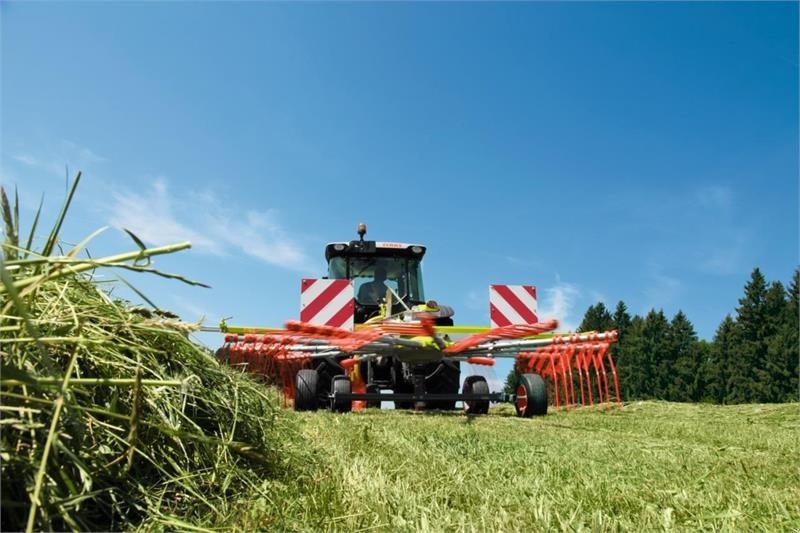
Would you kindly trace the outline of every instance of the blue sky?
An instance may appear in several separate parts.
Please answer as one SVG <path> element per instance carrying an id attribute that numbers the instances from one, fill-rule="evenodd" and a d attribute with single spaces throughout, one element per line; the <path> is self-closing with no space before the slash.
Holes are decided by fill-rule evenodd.
<path id="1" fill-rule="evenodd" d="M 160 305 L 193 320 L 204 314 L 211 323 L 226 315 L 238 323 L 276 325 L 298 314 L 300 277 L 324 274 L 323 245 L 329 241 L 354 239 L 356 222 L 367 222 L 370 238 L 428 244 L 425 267 L 427 295 L 456 308 L 456 323 L 488 323 L 488 286 L 492 283 L 532 283 L 539 288 L 541 315 L 559 317 L 567 328 L 577 326 L 587 306 L 600 300 L 613 307 L 622 298 L 634 313 L 660 307 L 670 315 L 682 308 L 703 338 L 711 338 L 722 317 L 733 311 L 752 268 L 759 265 L 769 279 L 787 281 L 798 262 L 798 3 L 537 3 L 471 4 L 105 3 L 2 3 L 2 61 L 0 178 L 5 186 L 18 185 L 28 222 L 42 193 L 51 219 L 63 197 L 65 168 L 84 171 L 84 180 L 63 237 L 75 242 L 102 225 L 126 226 L 153 245 L 192 239 L 193 250 L 157 260 L 158 267 L 210 283 L 211 291 L 142 276 L 130 279 Z M 108 231 L 90 247 L 94 255 L 134 248 L 118 231 Z"/>

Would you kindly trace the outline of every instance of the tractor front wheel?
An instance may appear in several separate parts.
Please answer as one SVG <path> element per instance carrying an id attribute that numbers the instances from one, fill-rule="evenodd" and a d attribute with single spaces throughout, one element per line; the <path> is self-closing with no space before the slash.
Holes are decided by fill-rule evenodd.
<path id="1" fill-rule="evenodd" d="M 317 371 L 313 369 L 300 369 L 297 373 L 295 379 L 294 402 L 294 411 L 315 411 L 318 407 L 318 394 L 319 376 Z"/>
<path id="2" fill-rule="evenodd" d="M 488 384 L 483 376 L 470 376 L 465 379 L 462 390 L 462 394 L 489 394 L 489 388 Z M 489 407 L 489 400 L 463 400 L 465 412 L 469 415 L 474 415 L 487 414 Z"/>
<path id="3" fill-rule="evenodd" d="M 365 403 L 367 408 L 374 408 L 381 409 L 381 400 L 369 400 Z M 380 394 L 380 389 L 374 385 L 370 385 L 366 387 L 366 393 L 371 393 Z"/>
<path id="4" fill-rule="evenodd" d="M 350 379 L 346 376 L 335 376 L 333 379 L 331 388 L 332 392 L 331 404 L 330 405 L 332 411 L 341 413 L 350 412 L 352 409 L 352 401 L 338 399 L 337 396 L 341 394 L 350 394 L 352 389 Z"/>
<path id="5" fill-rule="evenodd" d="M 515 409 L 518 417 L 530 417 L 536 415 L 545 415 L 547 412 L 547 401 L 546 386 L 542 377 L 537 374 L 530 373 L 520 375 L 516 390 Z"/>

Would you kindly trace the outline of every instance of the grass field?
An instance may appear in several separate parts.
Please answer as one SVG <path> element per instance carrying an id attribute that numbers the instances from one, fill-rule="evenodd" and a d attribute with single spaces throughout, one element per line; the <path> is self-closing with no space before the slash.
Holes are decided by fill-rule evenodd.
<path id="1" fill-rule="evenodd" d="M 142 259 L 188 247 L 188 243 L 148 249 L 136 237 L 137 250 L 99 259 L 78 254 L 91 236 L 65 255 L 53 256 L 62 222 L 81 174 L 77 175 L 43 250 L 31 251 L 36 221 L 25 246 L 21 247 L 18 210 L 0 188 L 0 210 L 6 235 L 0 273 L 0 351 L 2 358 L 0 458 L 3 530 L 134 530 L 413 531 L 670 530 L 800 531 L 800 404 L 728 407 L 650 402 L 627 404 L 623 409 L 558 411 L 540 419 L 516 419 L 510 406 L 497 407 L 489 416 L 470 418 L 461 413 L 424 413 L 372 410 L 351 414 L 297 413 L 281 409 L 277 391 L 216 362 L 210 354 L 187 339 L 194 326 L 110 298 L 94 277 L 97 269 L 109 265 L 195 282 L 154 270 Z"/>
<path id="2" fill-rule="evenodd" d="M 303 476 L 265 482 L 261 495 L 242 495 L 232 527 L 239 529 L 343 530 L 347 531 L 384 530 L 522 531 L 543 530 L 641 531 L 676 530 L 798 531 L 800 522 L 800 404 L 724 406 L 639 402 L 606 412 L 587 410 L 553 413 L 543 418 L 518 420 L 507 405 L 495 408 L 489 417 L 468 418 L 461 413 L 422 413 L 372 410 L 340 416 L 323 412 L 302 414 L 301 437 L 313 445 L 301 456 Z"/>

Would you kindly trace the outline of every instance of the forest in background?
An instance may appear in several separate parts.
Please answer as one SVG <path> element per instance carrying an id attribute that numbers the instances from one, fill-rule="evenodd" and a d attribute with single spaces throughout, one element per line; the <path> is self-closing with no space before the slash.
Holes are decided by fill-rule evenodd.
<path id="1" fill-rule="evenodd" d="M 589 307 L 579 327 L 580 332 L 615 330 L 619 332 L 619 341 L 611 348 L 620 381 L 622 398 L 627 401 L 653 399 L 681 402 L 707 402 L 724 404 L 765 403 L 796 401 L 800 398 L 798 378 L 800 371 L 800 269 L 795 270 L 788 288 L 779 281 L 768 282 L 759 268 L 755 268 L 744 288 L 744 292 L 733 315 L 727 315 L 720 324 L 711 342 L 699 339 L 689 318 L 680 310 L 669 320 L 662 310 L 651 310 L 644 317 L 630 314 L 625 303 L 621 300 L 612 311 L 601 302 Z M 506 378 L 506 390 L 513 390 L 517 375 L 513 369 Z"/>

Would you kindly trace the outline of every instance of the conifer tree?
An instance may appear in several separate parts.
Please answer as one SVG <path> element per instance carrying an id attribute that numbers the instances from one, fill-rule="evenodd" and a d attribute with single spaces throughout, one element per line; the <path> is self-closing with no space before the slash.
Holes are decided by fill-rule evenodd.
<path id="1" fill-rule="evenodd" d="M 730 377 L 730 367 L 732 359 L 736 357 L 738 340 L 736 324 L 729 314 L 723 320 L 717 330 L 713 342 L 709 358 L 704 366 L 703 377 L 706 397 L 716 403 L 724 403 L 729 396 L 728 384 Z"/>
<path id="2" fill-rule="evenodd" d="M 660 362 L 668 351 L 667 338 L 669 323 L 662 311 L 651 310 L 642 321 L 633 320 L 629 335 L 629 339 L 624 348 L 629 355 L 628 359 L 631 363 L 630 378 L 634 385 L 634 397 L 643 399 L 654 398 L 661 398 L 665 397 L 664 382 L 660 373 Z"/>
<path id="3" fill-rule="evenodd" d="M 798 389 L 798 378 L 800 358 L 800 343 L 798 339 L 800 327 L 800 304 L 798 296 L 798 290 L 800 283 L 800 268 L 794 272 L 792 281 L 788 288 L 775 332 L 767 341 L 766 371 L 769 377 L 768 386 L 768 401 L 797 401 L 800 397 Z M 770 315 L 774 313 L 773 305 L 777 304 L 777 298 L 771 286 L 767 298 Z"/>
<path id="4" fill-rule="evenodd" d="M 764 400 L 766 396 L 761 373 L 766 369 L 766 344 L 763 337 L 765 317 L 766 281 L 759 268 L 755 268 L 745 288 L 745 295 L 738 302 L 736 325 L 738 341 L 737 353 L 728 355 L 730 359 L 729 366 L 730 371 L 727 387 L 726 403 L 744 403 Z"/>
<path id="5" fill-rule="evenodd" d="M 790 379 L 790 365 L 787 360 L 791 357 L 792 347 L 787 344 L 788 338 L 785 325 L 788 321 L 787 311 L 786 292 L 781 282 L 773 282 L 767 291 L 764 304 L 764 324 L 761 332 L 763 341 L 765 345 L 765 354 L 764 367 L 757 370 L 760 397 L 759 401 L 776 402 L 782 401 L 788 390 Z"/>
<path id="6" fill-rule="evenodd" d="M 663 360 L 670 359 L 670 353 L 668 336 L 669 330 L 669 322 L 661 309 L 657 311 L 651 310 L 645 318 L 644 331 L 644 336 L 647 342 L 646 361 L 646 367 L 649 375 L 646 384 L 646 390 L 650 390 L 650 396 L 655 398 L 662 399 L 666 397 L 669 378 L 663 371 L 666 367 L 661 364 Z"/>
<path id="7" fill-rule="evenodd" d="M 787 343 L 791 350 L 791 354 L 787 361 L 790 368 L 790 380 L 788 388 L 788 401 L 796 401 L 800 400 L 800 268 L 795 270 L 792 281 L 789 287 L 787 302 L 786 313 L 788 316 L 785 323 Z"/>
<path id="8" fill-rule="evenodd" d="M 584 318 L 579 327 L 578 330 L 582 332 L 593 331 L 605 331 L 611 329 L 613 325 L 612 318 L 608 310 L 602 302 L 600 302 L 595 305 L 590 306 L 585 313 Z"/>
<path id="9" fill-rule="evenodd" d="M 662 382 L 663 398 L 670 401 L 695 401 L 697 389 L 696 377 L 700 363 L 696 358 L 700 355 L 696 347 L 697 337 L 694 327 L 682 311 L 678 311 L 669 325 L 666 350 L 659 364 L 660 374 Z"/>
<path id="10" fill-rule="evenodd" d="M 612 345 L 611 352 L 620 380 L 621 394 L 625 397 L 627 397 L 626 391 L 627 383 L 621 379 L 622 375 L 622 369 L 628 365 L 624 347 L 627 342 L 627 337 L 631 327 L 631 317 L 627 310 L 627 307 L 623 301 L 619 301 L 615 309 L 612 319 L 612 328 L 616 330 L 618 334 L 618 342 Z"/>
<path id="11" fill-rule="evenodd" d="M 697 363 L 697 370 L 694 379 L 694 386 L 695 392 L 692 401 L 701 401 L 711 402 L 716 401 L 710 397 L 706 389 L 707 385 L 705 379 L 707 375 L 706 370 L 708 364 L 712 357 L 713 343 L 701 339 L 694 343 L 692 350 L 694 353 L 694 359 Z"/>
<path id="12" fill-rule="evenodd" d="M 620 340 L 623 356 L 616 361 L 622 395 L 625 400 L 632 400 L 645 398 L 645 383 L 647 379 L 647 373 L 644 367 L 645 363 L 645 352 L 646 348 L 644 337 L 644 319 L 637 315 L 632 318 L 629 326 Z"/>
<path id="13" fill-rule="evenodd" d="M 617 330 L 621 338 L 631 325 L 631 317 L 627 310 L 627 307 L 623 301 L 619 301 L 615 309 L 612 319 L 612 327 Z"/>

